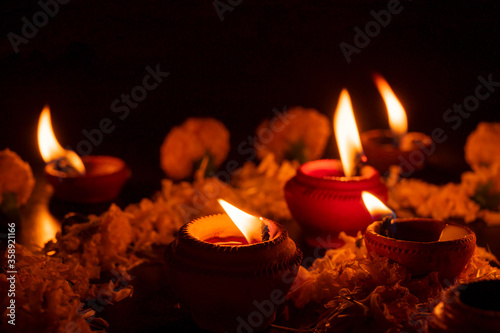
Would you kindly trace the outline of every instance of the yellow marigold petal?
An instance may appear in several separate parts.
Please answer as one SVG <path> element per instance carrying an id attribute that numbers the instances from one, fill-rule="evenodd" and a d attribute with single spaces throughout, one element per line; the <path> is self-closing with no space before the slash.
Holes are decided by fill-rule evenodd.
<path id="1" fill-rule="evenodd" d="M 477 127 L 468 137 L 465 147 L 465 158 L 467 162 L 473 169 L 477 169 L 478 167 L 486 165 L 488 166 L 494 164 L 495 162 L 500 163 L 500 145 L 497 144 L 500 140 L 500 123 L 490 123 L 482 122 Z"/>
<path id="2" fill-rule="evenodd" d="M 286 116 L 264 120 L 258 127 L 256 131 L 257 137 L 257 141 L 255 147 L 258 157 L 262 159 L 271 152 L 279 163 L 284 160 L 292 147 L 298 144 L 303 144 L 303 158 L 307 161 L 319 158 L 323 155 L 328 139 L 331 134 L 331 126 L 327 117 L 316 110 L 310 108 L 296 107 L 287 111 Z"/>
<path id="3" fill-rule="evenodd" d="M 173 179 L 178 180 L 188 177 L 193 173 L 193 164 L 202 158 L 205 154 L 210 153 L 212 156 L 216 167 L 220 165 L 226 158 L 230 148 L 229 138 L 230 134 L 226 127 L 218 120 L 211 118 L 188 118 L 182 125 L 174 127 L 165 138 L 160 150 L 160 158 L 161 166 L 167 176 Z"/>
<path id="4" fill-rule="evenodd" d="M 35 182 L 31 168 L 29 164 L 21 159 L 19 155 L 7 148 L 1 151 L 0 152 L 0 204 L 2 201 L 2 194 L 7 193 L 14 193 L 17 197 L 18 206 L 25 204 L 29 198 L 33 189 Z"/>

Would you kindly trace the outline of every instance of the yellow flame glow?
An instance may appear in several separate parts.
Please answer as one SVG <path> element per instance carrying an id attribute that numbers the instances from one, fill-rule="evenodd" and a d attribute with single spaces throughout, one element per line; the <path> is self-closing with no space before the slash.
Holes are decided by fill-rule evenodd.
<path id="1" fill-rule="evenodd" d="M 45 106 L 42 111 L 39 119 L 37 137 L 38 135 L 38 144 L 41 155 L 43 159 L 46 163 L 60 159 L 65 158 L 72 167 L 78 172 L 82 174 L 85 173 L 85 166 L 79 156 L 73 151 L 64 149 L 59 143 L 56 138 L 52 127 L 51 120 L 50 110 L 48 106 Z"/>
<path id="2" fill-rule="evenodd" d="M 401 137 L 405 135 L 407 131 L 408 126 L 406 113 L 402 105 L 387 82 L 382 76 L 378 74 L 374 74 L 373 76 L 376 85 L 385 102 L 388 113 L 389 123 L 392 132 L 395 139 L 399 141 Z"/>
<path id="3" fill-rule="evenodd" d="M 48 241 L 52 240 L 56 240 L 56 233 L 61 230 L 61 228 L 58 222 L 47 210 L 43 210 L 38 214 L 37 219 L 37 223 L 35 227 L 36 231 L 36 238 L 31 241 L 42 248 Z"/>
<path id="4" fill-rule="evenodd" d="M 371 216 L 375 219 L 376 217 L 379 218 L 384 216 L 391 215 L 395 218 L 395 215 L 392 210 L 387 207 L 381 200 L 372 194 L 366 191 L 362 191 L 362 199 L 367 209 L 370 213 Z"/>
<path id="5" fill-rule="evenodd" d="M 249 244 L 253 240 L 262 241 L 261 228 L 261 219 L 260 219 L 241 210 L 221 199 L 217 199 L 219 203 L 230 218 L 237 227 L 242 233 L 248 242 Z"/>
<path id="6" fill-rule="evenodd" d="M 363 155 L 363 151 L 359 134 L 354 116 L 350 97 L 347 90 L 343 89 L 340 95 L 336 111 L 334 117 L 334 130 L 337 144 L 345 176 L 349 177 L 354 175 L 357 160 L 359 156 Z"/>

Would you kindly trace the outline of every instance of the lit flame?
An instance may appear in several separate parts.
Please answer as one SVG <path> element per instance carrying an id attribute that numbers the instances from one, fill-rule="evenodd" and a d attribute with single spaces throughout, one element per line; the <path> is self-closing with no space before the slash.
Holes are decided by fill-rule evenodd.
<path id="1" fill-rule="evenodd" d="M 249 244 L 253 240 L 262 240 L 261 228 L 262 220 L 241 210 L 221 199 L 218 199 L 219 204 L 220 204 L 233 222 L 242 233 L 246 239 Z"/>
<path id="2" fill-rule="evenodd" d="M 381 200 L 372 194 L 366 191 L 362 191 L 362 199 L 365 206 L 374 220 L 377 220 L 385 216 L 390 215 L 394 218 L 396 217 L 393 211 L 386 206 Z"/>
<path id="3" fill-rule="evenodd" d="M 408 126 L 406 113 L 402 105 L 387 82 L 382 76 L 378 74 L 374 74 L 373 77 L 379 91 L 382 96 L 386 105 L 388 112 L 389 124 L 392 132 L 395 139 L 399 142 L 400 138 L 406 134 Z"/>
<path id="4" fill-rule="evenodd" d="M 61 231 L 61 226 L 58 220 L 50 214 L 48 207 L 48 198 L 46 202 L 41 202 L 33 207 L 28 214 L 29 219 L 25 222 L 28 222 L 27 227 L 27 232 L 20 234 L 20 242 L 27 245 L 28 247 L 43 248 L 46 243 L 51 240 L 56 242 L 56 236 L 57 232 Z"/>
<path id="5" fill-rule="evenodd" d="M 36 243 L 36 245 L 43 247 L 48 241 L 52 240 L 56 240 L 56 233 L 61 230 L 61 228 L 58 222 L 47 210 L 43 210 L 37 217 L 37 223 L 35 227 L 36 231 L 36 237 L 32 241 Z"/>
<path id="6" fill-rule="evenodd" d="M 355 120 L 349 94 L 347 90 L 343 89 L 340 95 L 338 105 L 334 117 L 334 131 L 345 176 L 348 177 L 355 175 L 356 165 L 361 157 L 363 156 L 363 151 L 358 130 Z"/>
<path id="7" fill-rule="evenodd" d="M 57 140 L 53 131 L 51 120 L 50 110 L 48 106 L 45 106 L 40 115 L 38 126 L 38 143 L 40 152 L 43 159 L 46 163 L 56 160 L 66 159 L 70 166 L 75 169 L 78 173 L 85 174 L 85 167 L 79 156 L 73 151 L 64 149 Z"/>

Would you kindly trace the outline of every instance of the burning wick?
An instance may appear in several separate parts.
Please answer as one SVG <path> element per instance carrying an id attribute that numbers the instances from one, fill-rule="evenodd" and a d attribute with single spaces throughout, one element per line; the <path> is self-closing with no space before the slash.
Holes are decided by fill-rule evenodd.
<path id="1" fill-rule="evenodd" d="M 389 124 L 391 129 L 392 135 L 392 142 L 395 147 L 399 147 L 402 139 L 407 133 L 408 126 L 406 113 L 403 106 L 396 96 L 392 89 L 384 78 L 380 74 L 374 73 L 373 75 L 373 79 L 386 105 L 389 120 Z"/>
<path id="2" fill-rule="evenodd" d="M 396 231 L 396 224 L 394 220 L 394 216 L 392 215 L 387 215 L 389 216 L 384 216 L 382 219 L 382 223 L 380 231 L 380 234 L 387 237 L 392 238 L 397 238 L 395 237 Z"/>
<path id="3" fill-rule="evenodd" d="M 360 176 L 362 168 L 367 164 L 367 158 L 362 151 L 361 153 L 357 153 L 355 159 L 355 165 L 353 173 L 354 176 Z"/>
<path id="4" fill-rule="evenodd" d="M 61 157 L 61 158 L 54 160 L 48 162 L 51 163 L 51 162 L 55 163 L 55 170 L 65 173 L 70 174 L 74 174 L 72 173 L 78 174 L 82 174 L 72 165 L 67 157 Z"/>
<path id="5" fill-rule="evenodd" d="M 269 228 L 267 224 L 264 222 L 262 218 L 260 218 L 261 220 L 261 231 L 262 235 L 261 237 L 263 242 L 268 241 L 270 238 Z"/>
<path id="6" fill-rule="evenodd" d="M 85 167 L 82 160 L 80 158 L 74 151 L 64 149 L 59 143 L 56 138 L 52 126 L 49 106 L 45 106 L 40 115 L 38 126 L 38 141 L 39 149 L 43 159 L 47 163 L 55 163 L 55 170 L 67 173 L 75 173 L 81 175 L 85 174 Z"/>
<path id="7" fill-rule="evenodd" d="M 244 212 L 225 201 L 221 199 L 217 199 L 219 203 L 227 214 L 243 235 L 246 240 L 247 244 L 251 244 L 257 242 L 264 242 L 270 240 L 270 232 L 269 227 L 262 217 L 258 218 L 254 216 Z M 258 227 L 260 224 L 260 228 Z"/>
<path id="8" fill-rule="evenodd" d="M 359 176 L 362 166 L 361 162 L 366 162 L 366 158 L 363 151 L 359 134 L 354 116 L 351 100 L 347 90 L 343 89 L 341 92 L 336 110 L 334 114 L 333 124 L 335 136 L 344 173 L 346 177 L 350 177 Z"/>
<path id="9" fill-rule="evenodd" d="M 395 213 L 385 205 L 382 201 L 372 194 L 366 191 L 362 191 L 362 199 L 366 207 L 370 213 L 374 221 L 382 219 L 382 223 L 380 231 L 380 234 L 391 238 L 395 238 L 396 230 L 396 224 L 394 220 L 396 217 Z"/>

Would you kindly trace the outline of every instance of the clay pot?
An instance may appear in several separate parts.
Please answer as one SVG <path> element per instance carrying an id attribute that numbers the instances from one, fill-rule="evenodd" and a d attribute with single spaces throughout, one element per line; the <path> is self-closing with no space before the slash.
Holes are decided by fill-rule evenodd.
<path id="1" fill-rule="evenodd" d="M 433 272 L 439 272 L 440 281 L 448 280 L 451 284 L 462 271 L 471 258 L 476 248 L 476 236 L 469 228 L 457 224 L 434 219 L 416 218 L 407 219 L 395 219 L 393 225 L 394 239 L 381 235 L 382 222 L 378 221 L 371 224 L 367 229 L 364 236 L 366 246 L 368 253 L 374 253 L 388 258 L 406 267 L 413 277 L 423 276 Z"/>
<path id="2" fill-rule="evenodd" d="M 131 171 L 126 165 L 124 161 L 118 158 L 109 156 L 85 156 L 81 157 L 86 169 L 85 175 L 69 174 L 64 172 L 58 171 L 54 162 L 48 163 L 45 167 L 44 171 L 46 179 L 54 188 L 54 195 L 59 199 L 65 201 L 81 203 L 94 203 L 110 201 L 117 197 L 124 185 L 131 175 Z"/>
<path id="3" fill-rule="evenodd" d="M 287 182 L 285 186 L 285 199 L 294 218 L 300 225 L 306 240 L 311 246 L 339 247 L 344 243 L 338 239 L 339 232 L 343 231 L 350 235 L 355 236 L 358 231 L 364 231 L 372 221 L 372 217 L 365 207 L 361 197 L 362 191 L 368 191 L 383 201 L 387 201 L 387 189 L 380 179 L 379 173 L 373 167 L 367 166 L 362 168 L 361 176 L 349 177 L 344 177 L 340 160 L 317 160 L 303 164 L 298 170 L 296 176 Z"/>
<path id="4" fill-rule="evenodd" d="M 302 254 L 284 228 L 274 221 L 262 219 L 269 227 L 271 238 L 267 241 L 244 245 L 222 245 L 210 243 L 204 240 L 213 239 L 214 235 L 234 225 L 226 214 L 218 214 L 197 219 L 183 226 L 180 230 L 175 241 L 165 251 L 165 264 L 168 283 L 178 295 L 183 305 L 189 309 L 195 322 L 199 327 L 214 332 L 253 331 L 263 330 L 274 321 L 277 307 L 285 302 L 286 295 L 296 276 L 302 260 Z"/>
<path id="5" fill-rule="evenodd" d="M 431 332 L 482 332 L 495 333 L 500 331 L 500 280 L 484 280 L 466 284 L 462 284 L 451 288 L 443 295 L 443 299 L 434 309 L 435 319 L 430 323 L 429 327 Z"/>
<path id="6" fill-rule="evenodd" d="M 365 132 L 360 135 L 364 152 L 367 158 L 367 163 L 372 166 L 380 172 L 384 173 L 388 171 L 391 165 L 400 165 L 404 168 L 406 172 L 413 170 L 419 170 L 423 168 L 427 159 L 431 153 L 431 149 L 432 141 L 430 137 L 422 133 L 414 132 L 407 133 L 403 139 L 405 142 L 399 147 L 393 144 L 393 137 L 390 130 L 382 130 L 377 129 Z"/>

